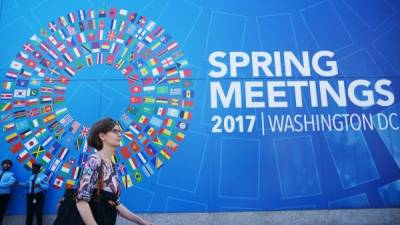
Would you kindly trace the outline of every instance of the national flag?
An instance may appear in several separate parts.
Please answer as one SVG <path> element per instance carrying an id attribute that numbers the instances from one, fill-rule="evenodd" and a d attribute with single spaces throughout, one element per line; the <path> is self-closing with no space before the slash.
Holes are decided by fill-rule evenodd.
<path id="1" fill-rule="evenodd" d="M 76 45 L 76 43 L 74 39 L 72 38 L 74 37 L 68 37 L 67 39 L 66 37 L 66 42 L 69 47 L 75 47 Z"/>
<path id="2" fill-rule="evenodd" d="M 26 116 L 26 110 L 20 110 L 18 111 L 14 111 L 13 116 L 14 114 L 14 119 L 17 119 L 22 118 Z"/>
<path id="3" fill-rule="evenodd" d="M 167 80 L 167 76 L 165 75 L 159 75 L 155 77 L 155 83 L 159 85 L 165 83 Z"/>
<path id="4" fill-rule="evenodd" d="M 82 32 L 77 35 L 77 39 L 79 43 L 85 43 L 86 41 L 86 40 L 85 36 L 83 32 Z"/>
<path id="5" fill-rule="evenodd" d="M 163 165 L 163 161 L 159 158 L 157 156 L 155 157 L 151 160 L 152 165 L 157 169 L 160 169 Z"/>
<path id="6" fill-rule="evenodd" d="M 41 58 L 40 64 L 45 67 L 48 68 L 51 66 L 51 61 L 48 60 L 44 58 L 42 60 Z"/>
<path id="7" fill-rule="evenodd" d="M 147 124 L 148 122 L 148 118 L 146 116 L 142 115 L 142 117 L 141 115 L 138 121 L 139 123 L 143 124 Z"/>
<path id="8" fill-rule="evenodd" d="M 141 129 L 141 128 L 138 124 L 134 123 L 134 125 L 130 125 L 129 128 L 131 130 L 137 135 L 138 135 Z"/>
<path id="9" fill-rule="evenodd" d="M 60 170 L 63 175 L 65 176 L 69 174 L 70 173 L 71 165 L 68 163 L 64 163 L 64 164 L 61 169 L 62 170 Z"/>
<path id="10" fill-rule="evenodd" d="M 48 39 L 55 47 L 59 42 L 55 36 L 51 35 L 49 37 L 48 35 Z"/>
<path id="11" fill-rule="evenodd" d="M 4 103 L 0 103 L 0 110 L 3 111 L 10 110 L 12 107 L 11 103 L 7 102 L 2 102 Z"/>
<path id="12" fill-rule="evenodd" d="M 175 138 L 177 139 L 175 140 L 182 141 L 183 140 L 185 136 L 182 132 L 179 132 L 177 133 Z"/>
<path id="13" fill-rule="evenodd" d="M 155 90 L 155 86 L 154 85 L 152 86 L 147 86 L 143 87 L 143 91 L 146 92 L 153 92 Z"/>
<path id="14" fill-rule="evenodd" d="M 169 104 L 172 106 L 179 106 L 180 102 L 179 104 L 180 100 L 181 99 L 175 98 L 170 98 L 169 100 Z"/>
<path id="15" fill-rule="evenodd" d="M 53 20 L 52 22 L 49 22 L 48 27 L 51 32 L 53 32 L 57 30 L 58 29 L 56 24 Z"/>
<path id="16" fill-rule="evenodd" d="M 82 130 L 80 132 L 80 136 L 85 137 L 85 139 L 88 135 L 90 130 L 90 128 L 89 128 L 84 125 L 83 124 Z"/>
<path id="17" fill-rule="evenodd" d="M 181 111 L 179 115 L 180 118 L 187 120 L 192 118 L 192 113 L 187 111 Z"/>
<path id="18" fill-rule="evenodd" d="M 168 140 L 166 144 L 166 148 L 167 147 L 173 151 L 176 151 L 178 147 L 178 146 L 174 141 L 170 140 Z"/>
<path id="19" fill-rule="evenodd" d="M 29 156 L 29 154 L 27 150 L 24 150 L 18 154 L 17 159 L 20 163 L 21 163 L 26 160 Z"/>
<path id="20" fill-rule="evenodd" d="M 145 149 L 146 153 L 151 157 L 155 157 L 154 156 L 157 152 L 156 148 L 154 147 L 150 144 L 146 146 Z"/>
<path id="21" fill-rule="evenodd" d="M 57 189 L 61 189 L 62 186 L 64 182 L 64 178 L 61 176 L 57 176 L 54 181 L 53 186 L 53 187 Z"/>
<path id="22" fill-rule="evenodd" d="M 21 51 L 18 52 L 20 53 L 17 53 L 16 57 L 21 60 L 24 61 L 28 59 L 29 58 L 28 54 L 25 53 Z"/>
<path id="23" fill-rule="evenodd" d="M 133 171 L 137 169 L 138 167 L 138 165 L 135 159 L 134 158 L 130 158 L 126 161 L 128 161 L 128 164 Z"/>
<path id="24" fill-rule="evenodd" d="M 181 103 L 181 107 L 184 108 L 188 109 L 189 108 L 193 107 L 193 101 L 187 100 L 182 100 Z"/>
<path id="25" fill-rule="evenodd" d="M 168 160 L 172 157 L 171 156 L 170 154 L 167 150 L 163 149 L 160 151 L 161 157 L 162 155 L 164 159 L 165 158 L 167 160 Z"/>
<path id="26" fill-rule="evenodd" d="M 9 122 L 11 123 L 4 124 L 3 127 L 3 132 L 6 132 L 15 128 L 15 123 L 13 122 Z"/>
<path id="27" fill-rule="evenodd" d="M 148 135 L 153 137 L 156 133 L 156 131 L 153 127 L 149 126 L 147 126 L 144 130 L 145 133 L 146 131 L 147 135 Z"/>
<path id="28" fill-rule="evenodd" d="M 73 121 L 71 125 L 69 130 L 70 130 L 74 135 L 79 128 L 80 126 L 80 123 L 76 121 Z"/>
<path id="29" fill-rule="evenodd" d="M 29 79 L 30 77 L 31 79 L 32 73 L 24 69 L 23 68 L 20 72 L 20 74 L 21 76 Z M 32 84 L 32 79 L 31 82 Z"/>
<path id="30" fill-rule="evenodd" d="M 41 88 L 40 86 L 40 92 L 43 93 L 49 93 L 53 92 L 53 88 L 51 87 L 42 86 Z"/>
<path id="31" fill-rule="evenodd" d="M 168 83 L 171 84 L 179 83 L 180 82 L 180 78 L 178 77 L 172 77 L 168 79 Z"/>
<path id="32" fill-rule="evenodd" d="M 26 139 L 24 138 L 28 137 L 33 133 L 31 129 L 26 129 L 28 130 L 25 130 L 19 134 L 21 138 L 22 139 Z"/>
<path id="33" fill-rule="evenodd" d="M 53 111 L 53 108 L 51 104 L 47 105 L 42 105 L 41 109 L 41 113 L 48 113 Z"/>
<path id="34" fill-rule="evenodd" d="M 37 162 L 36 161 L 34 158 L 29 159 L 25 164 L 24 167 L 29 170 L 31 170 L 33 165 Z"/>
<path id="35" fill-rule="evenodd" d="M 58 122 L 57 120 L 55 121 L 48 126 L 49 130 L 52 132 L 58 128 L 62 127 L 61 126 L 60 122 Z"/>
<path id="36" fill-rule="evenodd" d="M 33 127 L 37 128 L 38 127 L 40 126 L 39 120 L 37 119 L 32 119 L 30 122 L 30 126 Z"/>
<path id="37" fill-rule="evenodd" d="M 76 72 L 75 71 L 72 67 L 68 66 L 65 66 L 67 67 L 63 70 L 68 73 L 68 75 L 72 76 L 71 77 L 75 76 Z"/>
<path id="38" fill-rule="evenodd" d="M 2 88 L 5 90 L 10 90 L 12 88 L 13 84 L 13 82 L 8 81 L 4 81 L 2 84 Z"/>
<path id="39" fill-rule="evenodd" d="M 18 71 L 20 71 L 22 69 L 23 65 L 22 63 L 14 60 L 11 62 L 10 68 L 14 69 Z"/>
<path id="40" fill-rule="evenodd" d="M 23 49 L 28 52 L 33 52 L 34 51 L 34 47 L 30 44 L 29 43 L 25 43 L 23 46 Z"/>
<path id="41" fill-rule="evenodd" d="M 50 46 L 46 43 L 45 42 L 41 42 L 39 45 L 39 46 L 44 52 L 48 52 L 50 50 Z"/>
<path id="42" fill-rule="evenodd" d="M 39 128 L 35 133 L 35 137 L 37 138 L 39 138 L 43 137 L 43 136 L 47 131 L 45 127 L 43 127 Z"/>
<path id="43" fill-rule="evenodd" d="M 133 184 L 131 178 L 128 174 L 124 175 L 122 177 L 123 184 L 125 188 L 128 188 L 133 186 Z"/>
<path id="44" fill-rule="evenodd" d="M 64 101 L 64 96 L 61 96 L 57 97 L 54 99 L 54 103 L 57 104 L 63 103 Z"/>
<path id="45" fill-rule="evenodd" d="M 47 152 L 46 152 L 41 159 L 41 162 L 45 163 L 43 164 L 48 164 L 51 160 L 52 156 L 51 153 Z"/>
<path id="46" fill-rule="evenodd" d="M 26 107 L 27 104 L 26 101 L 21 99 L 22 100 L 14 100 L 13 103 L 13 107 L 15 108 Z"/>
<path id="47" fill-rule="evenodd" d="M 166 58 L 162 60 L 161 61 L 162 66 L 165 68 L 174 64 L 174 59 L 173 61 L 172 57 L 167 57 L 169 58 Z"/>
<path id="48" fill-rule="evenodd" d="M 3 93 L 1 93 L 1 97 L 0 98 L 3 99 L 12 99 L 13 95 L 13 93 L 7 92 Z"/>
<path id="49" fill-rule="evenodd" d="M 16 83 L 17 86 L 22 87 L 27 87 L 28 83 L 28 82 L 27 80 L 19 79 L 18 79 Z M 22 92 L 25 92 L 26 94 L 26 90 L 16 89 L 18 90 L 17 95 L 22 94 Z"/>
<path id="50" fill-rule="evenodd" d="M 43 118 L 43 122 L 47 124 L 51 122 L 56 118 L 54 114 L 50 114 L 44 117 Z"/>
<path id="51" fill-rule="evenodd" d="M 58 109 L 55 111 L 55 114 L 58 116 L 63 114 L 67 112 L 67 110 L 65 106 L 64 108 Z"/>
<path id="52" fill-rule="evenodd" d="M 140 160 L 143 165 L 147 162 L 147 157 L 146 157 L 141 153 L 143 152 L 137 152 L 137 156 L 139 160 Z"/>
<path id="53" fill-rule="evenodd" d="M 134 174 L 134 179 L 135 177 L 136 182 L 140 183 L 142 180 L 142 174 L 138 171 L 140 170 L 135 170 L 133 174 Z"/>
<path id="54" fill-rule="evenodd" d="M 58 159 L 63 160 L 64 160 L 64 159 L 68 153 L 69 151 L 67 148 L 63 147 L 62 146 L 60 153 L 58 155 Z"/>
<path id="55" fill-rule="evenodd" d="M 153 66 L 157 64 L 158 62 L 157 58 L 155 57 L 152 58 L 147 61 L 147 63 L 149 66 Z"/>
<path id="56" fill-rule="evenodd" d="M 93 60 L 91 55 L 87 55 L 85 56 L 86 62 L 86 64 L 89 66 L 93 65 Z"/>
<path id="57" fill-rule="evenodd" d="M 60 118 L 60 123 L 63 124 L 64 128 L 65 127 L 70 123 L 74 120 L 73 119 L 71 115 L 69 114 L 65 115 L 61 120 Z"/>
<path id="58" fill-rule="evenodd" d="M 27 107 L 28 106 L 32 106 L 37 104 L 38 103 L 38 99 L 36 98 L 30 98 L 32 99 L 28 99 L 26 102 Z"/>
<path id="59" fill-rule="evenodd" d="M 142 103 L 143 100 L 141 96 L 131 96 L 130 101 L 131 103 L 136 104 Z"/>
<path id="60" fill-rule="evenodd" d="M 43 104 L 47 103 L 51 103 L 52 101 L 52 97 L 50 96 L 41 96 L 41 103 Z"/>
<path id="61" fill-rule="evenodd" d="M 61 75 L 58 77 L 58 81 L 62 84 L 63 84 L 67 85 L 69 81 L 69 78 L 65 76 Z"/>
<path id="62" fill-rule="evenodd" d="M 82 32 L 86 31 L 85 30 L 85 23 L 82 21 L 81 21 L 77 24 L 79 24 L 78 27 L 79 25 L 79 30 Z"/>
<path id="63" fill-rule="evenodd" d="M 58 43 L 56 47 L 58 51 L 62 53 L 63 54 L 68 53 L 66 51 L 66 46 L 62 43 Z M 64 59 L 66 58 L 66 57 L 67 56 L 63 55 Z M 68 61 L 67 59 L 65 60 Z"/>
<path id="64" fill-rule="evenodd" d="M 152 34 L 148 34 L 144 39 L 144 42 L 148 45 L 152 43 L 154 39 L 154 36 Z"/>
<path id="65" fill-rule="evenodd" d="M 42 145 L 43 147 L 47 147 L 47 145 L 49 145 L 52 141 L 53 140 L 52 136 L 50 136 L 44 141 L 43 141 Z"/>
<path id="66" fill-rule="evenodd" d="M 142 170 L 145 174 L 148 178 L 149 177 L 154 174 L 154 172 L 150 165 L 148 164 L 144 164 L 146 165 L 142 166 Z"/>
<path id="67" fill-rule="evenodd" d="M 32 152 L 32 155 L 36 158 L 38 158 L 44 151 L 45 153 L 45 148 L 44 150 L 43 146 L 39 146 L 37 149 Z"/>
<path id="68" fill-rule="evenodd" d="M 140 146 L 134 141 L 129 144 L 129 145 L 132 150 L 137 153 L 138 152 L 140 151 Z"/>
<path id="69" fill-rule="evenodd" d="M 191 90 L 183 90 L 182 92 L 182 96 L 186 98 L 193 98 L 194 96 L 194 92 Z"/>
<path id="70" fill-rule="evenodd" d="M 11 146 L 11 149 L 10 147 L 11 152 L 15 154 L 16 153 L 22 149 L 23 149 L 23 146 L 21 142 L 19 142 Z"/>
<path id="71" fill-rule="evenodd" d="M 168 104 L 168 99 L 165 97 L 157 97 L 156 99 L 156 103 L 161 104 Z"/>
<path id="72" fill-rule="evenodd" d="M 40 77 L 43 77 L 44 76 L 46 71 L 43 69 L 39 67 L 37 67 L 33 70 L 36 70 L 34 71 L 38 73 L 36 74 Z"/>
<path id="73" fill-rule="evenodd" d="M 88 26 L 90 30 L 96 30 L 96 21 L 94 20 L 89 20 L 88 22 Z M 97 36 L 99 36 L 99 40 L 103 40 L 103 30 L 101 29 L 97 30 L 99 31 L 99 35 Z"/>
<path id="74" fill-rule="evenodd" d="M 104 60 L 104 56 L 103 53 L 97 53 L 96 56 L 96 64 L 103 64 Z"/>
<path id="75" fill-rule="evenodd" d="M 95 34 L 93 34 L 95 33 L 91 31 L 87 33 L 88 40 L 90 41 L 94 41 L 96 38 Z"/>
<path id="76" fill-rule="evenodd" d="M 121 154 L 124 159 L 130 158 L 131 156 L 130 152 L 129 151 L 128 147 L 124 146 L 123 146 L 120 151 Z"/>
<path id="77" fill-rule="evenodd" d="M 161 128 L 160 131 L 161 134 L 165 136 L 170 136 L 172 133 L 169 129 L 165 128 Z"/>
<path id="78" fill-rule="evenodd" d="M 73 169 L 71 178 L 75 180 L 79 178 L 80 167 L 78 166 L 74 167 Z"/>
<path id="79" fill-rule="evenodd" d="M 157 137 L 154 137 L 153 139 L 153 143 L 159 146 L 163 146 L 163 143 L 161 139 Z"/>
<path id="80" fill-rule="evenodd" d="M 12 79 L 16 79 L 18 77 L 18 73 L 13 71 L 10 71 L 6 72 L 6 77 Z"/>
<path id="81" fill-rule="evenodd" d="M 71 24 L 75 23 L 76 22 L 76 18 L 74 13 L 73 12 L 69 12 L 71 13 L 68 13 L 68 19 Z"/>
<path id="82" fill-rule="evenodd" d="M 75 186 L 75 180 L 71 179 L 67 179 L 66 184 L 66 189 L 73 189 Z"/>
<path id="83" fill-rule="evenodd" d="M 66 90 L 66 87 L 65 86 L 61 86 L 57 85 L 58 86 L 54 86 L 54 93 L 59 94 L 64 94 Z"/>
<path id="84" fill-rule="evenodd" d="M 31 150 L 33 148 L 38 144 L 38 140 L 34 137 L 32 138 L 25 143 L 24 144 L 24 145 L 27 150 Z"/>
<path id="85" fill-rule="evenodd" d="M 16 126 L 16 129 L 19 130 L 24 130 L 29 128 L 30 127 L 28 121 L 25 119 L 23 120 L 14 121 Z"/>

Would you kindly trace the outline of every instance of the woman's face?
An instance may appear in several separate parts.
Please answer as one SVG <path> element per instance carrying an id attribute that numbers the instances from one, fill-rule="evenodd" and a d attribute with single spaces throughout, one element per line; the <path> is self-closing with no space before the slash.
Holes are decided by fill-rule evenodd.
<path id="1" fill-rule="evenodd" d="M 103 146 L 109 146 L 115 148 L 120 146 L 121 136 L 122 138 L 122 133 L 119 127 L 116 124 L 112 130 L 102 135 L 102 137 L 100 137 L 103 142 Z"/>

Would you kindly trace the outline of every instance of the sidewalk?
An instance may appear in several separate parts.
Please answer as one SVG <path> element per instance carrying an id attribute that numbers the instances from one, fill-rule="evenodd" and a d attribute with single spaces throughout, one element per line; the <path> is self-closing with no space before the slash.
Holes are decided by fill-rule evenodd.
<path id="1" fill-rule="evenodd" d="M 339 225 L 400 225 L 400 208 L 390 208 L 388 209 L 357 209 L 335 210 L 313 210 L 291 211 L 248 212 L 216 213 L 167 213 L 139 214 L 156 225 L 251 225 Z M 2 224 L 9 225 L 17 225 L 25 223 L 25 216 L 20 215 L 16 216 L 6 216 Z M 44 225 L 51 225 L 55 217 L 54 215 L 47 215 L 44 219 Z M 134 224 L 119 217 L 116 225 L 123 225 Z"/>

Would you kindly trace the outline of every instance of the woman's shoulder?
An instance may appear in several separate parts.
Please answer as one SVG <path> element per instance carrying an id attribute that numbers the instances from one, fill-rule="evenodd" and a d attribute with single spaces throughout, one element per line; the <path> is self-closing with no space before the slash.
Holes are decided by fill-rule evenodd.
<path id="1" fill-rule="evenodd" d="M 99 155 L 95 153 L 96 154 L 91 154 L 88 158 L 86 162 L 87 165 L 91 167 L 96 167 L 100 165 L 101 163 L 101 159 Z"/>

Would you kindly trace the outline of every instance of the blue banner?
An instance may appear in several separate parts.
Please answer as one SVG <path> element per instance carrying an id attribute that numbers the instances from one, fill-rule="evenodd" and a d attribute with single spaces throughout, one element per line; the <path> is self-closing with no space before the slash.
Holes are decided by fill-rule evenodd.
<path id="1" fill-rule="evenodd" d="M 114 117 L 124 133 L 121 143 L 113 160 L 123 188 L 121 199 L 126 206 L 138 212 L 200 212 L 354 208 L 400 207 L 400 107 L 400 54 L 399 3 L 395 1 L 354 0 L 338 1 L 254 1 L 245 3 L 240 1 L 112 1 L 96 2 L 47 1 L 41 2 L 1 1 L 0 29 L 1 57 L 0 142 L 2 159 L 12 159 L 16 179 L 21 182 L 28 180 L 32 164 L 39 162 L 49 179 L 51 188 L 46 192 L 45 213 L 54 214 L 56 205 L 65 188 L 77 187 L 83 164 L 88 156 L 97 151 L 87 146 L 86 141 L 90 126 L 101 117 Z M 14 186 L 8 214 L 24 214 L 27 190 L 20 186 Z"/>

